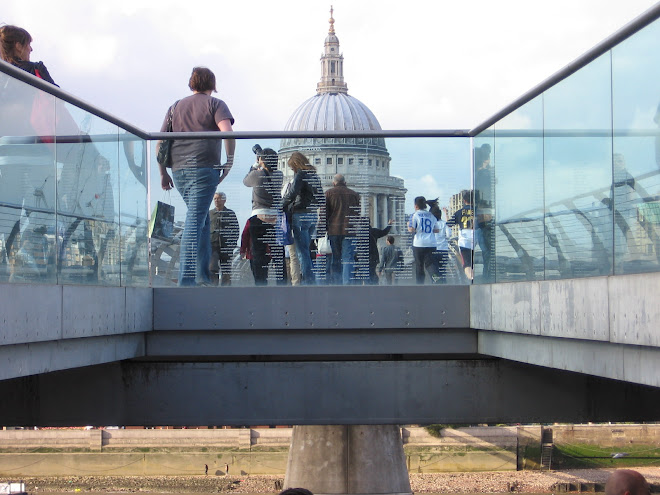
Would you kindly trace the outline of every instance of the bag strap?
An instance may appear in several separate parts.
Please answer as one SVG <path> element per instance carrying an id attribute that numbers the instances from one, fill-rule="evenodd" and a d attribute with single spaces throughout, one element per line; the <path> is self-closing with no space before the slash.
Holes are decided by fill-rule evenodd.
<path id="1" fill-rule="evenodd" d="M 167 128 L 166 132 L 173 132 L 173 116 L 174 110 L 180 100 L 178 100 L 174 102 L 174 103 L 170 108 L 168 115 Z"/>

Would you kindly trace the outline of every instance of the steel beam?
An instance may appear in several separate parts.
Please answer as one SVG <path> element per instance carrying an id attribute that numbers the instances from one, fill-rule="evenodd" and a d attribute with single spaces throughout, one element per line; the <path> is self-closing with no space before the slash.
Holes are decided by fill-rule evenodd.
<path id="1" fill-rule="evenodd" d="M 12 399 L 0 402 L 0 424 L 54 426 L 87 425 L 149 425 L 393 424 L 535 422 L 638 421 L 657 420 L 657 405 L 660 401 L 660 389 L 498 360 L 460 360 L 456 361 L 380 361 L 229 363 L 119 363 L 46 374 L 0 382 L 0 395 Z"/>

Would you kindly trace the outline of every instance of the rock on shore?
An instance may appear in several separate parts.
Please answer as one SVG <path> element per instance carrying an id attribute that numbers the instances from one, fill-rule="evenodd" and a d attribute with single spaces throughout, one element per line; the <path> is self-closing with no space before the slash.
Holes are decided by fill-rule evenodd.
<path id="1" fill-rule="evenodd" d="M 237 477 L 227 476 L 89 476 L 67 477 L 35 477 L 23 479 L 29 493 L 50 492 L 145 492 L 168 493 L 277 493 L 283 481 L 283 476 L 254 475 Z M 413 493 L 501 493 L 508 492 L 531 493 L 551 493 L 556 483 L 604 483 L 613 470 L 606 469 L 587 470 L 494 472 L 462 473 L 409 474 Z M 653 484 L 660 484 L 660 468 L 646 467 L 637 469 Z"/>

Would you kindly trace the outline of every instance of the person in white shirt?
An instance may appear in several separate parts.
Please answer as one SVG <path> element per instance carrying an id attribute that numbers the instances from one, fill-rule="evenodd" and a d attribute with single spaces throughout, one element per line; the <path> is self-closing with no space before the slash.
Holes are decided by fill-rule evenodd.
<path id="1" fill-rule="evenodd" d="M 449 258 L 449 249 L 448 242 L 452 235 L 451 229 L 447 226 L 447 222 L 442 219 L 442 213 L 437 200 L 427 201 L 430 206 L 429 211 L 436 218 L 438 231 L 435 235 L 436 243 L 436 248 L 433 254 L 435 264 L 438 275 L 438 279 L 436 283 L 446 284 L 446 265 Z"/>
<path id="2" fill-rule="evenodd" d="M 408 232 L 414 232 L 413 244 L 412 248 L 415 264 L 416 283 L 422 285 L 425 280 L 425 268 L 432 283 L 439 279 L 433 256 L 436 246 L 435 234 L 439 231 L 436 218 L 427 209 L 427 203 L 423 195 L 415 198 L 414 202 L 415 206 L 415 212 L 411 217 L 408 228 Z"/>

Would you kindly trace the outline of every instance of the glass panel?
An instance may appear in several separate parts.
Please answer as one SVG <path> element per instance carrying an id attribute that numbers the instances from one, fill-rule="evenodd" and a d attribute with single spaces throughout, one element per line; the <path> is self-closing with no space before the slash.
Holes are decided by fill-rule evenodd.
<path id="1" fill-rule="evenodd" d="M 257 159 L 252 149 L 255 144 L 278 151 L 278 168 L 283 174 L 282 182 L 284 191 L 293 178 L 293 172 L 286 164 L 294 151 L 301 151 L 315 167 L 324 191 L 331 189 L 336 174 L 344 175 L 347 187 L 357 192 L 360 199 L 360 206 L 350 227 L 356 242 L 345 241 L 347 250 L 355 250 L 354 256 L 336 257 L 337 263 L 332 265 L 332 254 L 319 252 L 316 241 L 310 245 L 313 280 L 321 284 L 344 284 L 344 276 L 351 285 L 385 284 L 391 281 L 406 285 L 416 283 L 412 244 L 413 236 L 407 229 L 408 221 L 414 210 L 413 199 L 419 195 L 438 200 L 438 206 L 456 206 L 460 191 L 470 187 L 469 139 L 382 139 L 352 138 L 330 139 L 311 138 L 261 141 L 237 140 L 234 169 L 216 190 L 225 193 L 226 201 L 222 208 L 230 208 L 235 214 L 241 236 L 230 235 L 236 230 L 233 222 L 218 220 L 212 222 L 211 229 L 224 244 L 215 248 L 218 259 L 219 282 L 234 285 L 252 285 L 265 282 L 269 285 L 300 283 L 295 261 L 308 262 L 296 255 L 291 263 L 290 247 L 283 248 L 274 240 L 270 228 L 255 229 L 252 202 L 253 189 L 242 182 Z M 175 206 L 175 223 L 173 236 L 166 239 L 151 237 L 151 271 L 155 285 L 175 285 L 178 275 L 178 251 L 187 209 L 178 192 L 162 193 L 157 167 L 153 167 L 151 179 L 154 184 L 150 208 L 152 216 L 158 200 Z M 467 283 L 460 261 L 460 254 L 454 238 L 445 248 L 448 255 L 429 250 L 429 271 L 423 274 L 423 283 L 444 283 Z M 401 250 L 401 259 L 378 276 L 378 264 L 389 234 L 394 238 L 393 251 Z M 325 235 L 325 215 L 321 213 L 322 222 L 314 214 L 312 220 L 316 227 L 311 239 Z M 268 251 L 261 261 L 243 259 L 250 246 L 250 253 Z M 302 215 L 298 217 L 295 231 L 299 236 L 299 243 L 305 241 Z M 337 254 L 340 238 L 331 238 Z M 266 249 L 260 241 L 262 235 L 268 236 Z M 252 230 L 246 228 L 251 218 Z"/>
<path id="2" fill-rule="evenodd" d="M 490 128 L 474 138 L 473 143 L 474 187 L 475 217 L 474 276 L 475 283 L 495 283 L 496 255 L 495 237 L 496 233 L 495 218 L 495 209 L 496 205 L 494 155 L 493 151 L 495 144 L 493 128 Z"/>
<path id="3" fill-rule="evenodd" d="M 120 285 L 120 235 L 118 217 L 119 208 L 118 197 L 118 160 L 117 127 L 101 119 L 68 104 L 58 101 L 57 106 L 58 119 L 56 152 L 58 172 L 57 186 L 59 254 L 58 263 L 59 283 L 67 284 Z"/>
<path id="4" fill-rule="evenodd" d="M 612 177 L 610 54 L 607 53 L 546 92 L 544 96 L 544 162 L 546 247 L 545 276 L 548 280 L 554 278 L 605 275 L 612 273 L 613 242 L 612 229 L 613 216 L 605 200 L 609 194 Z"/>
<path id="5" fill-rule="evenodd" d="M 129 133 L 121 133 L 119 142 L 120 226 L 122 246 L 121 251 L 121 286 L 148 286 L 149 282 L 147 229 L 148 221 L 147 188 L 147 142 Z"/>
<path id="6" fill-rule="evenodd" d="M 660 21 L 656 21 L 612 50 L 613 82 L 614 158 L 614 183 L 608 198 L 614 211 L 615 273 L 619 274 L 654 271 L 660 269 L 660 95 L 657 90 L 660 79 L 660 58 L 657 47 L 660 36 Z"/>
<path id="7" fill-rule="evenodd" d="M 544 259 L 545 249 L 543 217 L 543 97 L 538 97 L 495 124 L 495 156 L 498 179 L 496 191 L 497 202 L 496 263 L 497 281 L 530 280 L 542 280 L 544 276 Z M 550 235 L 547 242 L 551 246 L 558 246 Z M 560 248 L 552 247 L 555 251 Z"/>
<path id="8" fill-rule="evenodd" d="M 54 283 L 56 279 L 55 271 L 56 235 L 55 213 L 56 183 L 53 137 L 55 126 L 55 98 L 22 82 L 0 73 L 0 182 L 0 281 L 19 282 Z"/>

